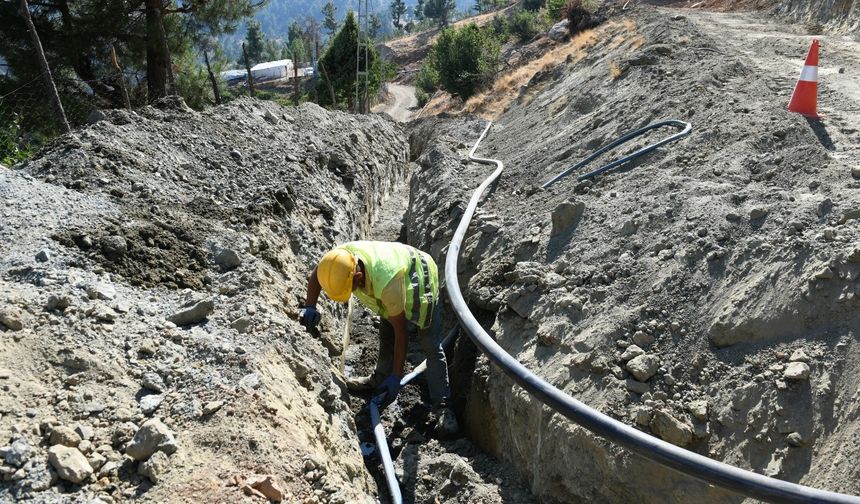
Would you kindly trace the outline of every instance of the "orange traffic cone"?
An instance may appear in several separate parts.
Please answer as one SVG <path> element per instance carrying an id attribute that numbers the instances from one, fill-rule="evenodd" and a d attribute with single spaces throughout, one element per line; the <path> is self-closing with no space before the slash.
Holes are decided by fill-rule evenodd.
<path id="1" fill-rule="evenodd" d="M 818 119 L 817 108 L 818 69 L 819 41 L 814 39 L 809 50 L 804 66 L 789 103 L 788 110 L 791 112 L 799 113 L 809 118 Z"/>

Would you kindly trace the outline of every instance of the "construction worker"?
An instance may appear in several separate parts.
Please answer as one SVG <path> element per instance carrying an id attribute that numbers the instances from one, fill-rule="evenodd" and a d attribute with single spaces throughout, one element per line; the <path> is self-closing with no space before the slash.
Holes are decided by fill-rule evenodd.
<path id="1" fill-rule="evenodd" d="M 437 419 L 436 429 L 443 435 L 454 435 L 458 429 L 456 418 L 448 406 L 450 392 L 445 352 L 441 345 L 441 305 L 437 265 L 429 255 L 413 247 L 401 243 L 372 241 L 353 241 L 339 246 L 326 253 L 308 277 L 306 304 L 300 310 L 299 317 L 302 324 L 309 328 L 315 327 L 321 319 L 316 307 L 321 289 L 334 301 L 344 303 L 354 294 L 365 306 L 381 317 L 379 340 L 379 352 L 375 372 L 370 376 L 347 379 L 347 386 L 350 391 L 376 390 L 374 396 L 385 393 L 383 407 L 394 401 L 400 391 L 408 343 L 411 338 L 417 341 L 427 358 L 426 376 L 431 399 Z"/>

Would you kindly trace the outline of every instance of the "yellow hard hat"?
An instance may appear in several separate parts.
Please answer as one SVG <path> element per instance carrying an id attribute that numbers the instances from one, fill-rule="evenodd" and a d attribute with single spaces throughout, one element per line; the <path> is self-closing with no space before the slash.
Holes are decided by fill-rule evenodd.
<path id="1" fill-rule="evenodd" d="M 338 248 L 330 251 L 323 257 L 318 266 L 317 271 L 317 277 L 320 284 L 329 298 L 337 302 L 347 302 L 352 294 L 353 278 L 357 262 L 353 254 L 346 250 Z"/>

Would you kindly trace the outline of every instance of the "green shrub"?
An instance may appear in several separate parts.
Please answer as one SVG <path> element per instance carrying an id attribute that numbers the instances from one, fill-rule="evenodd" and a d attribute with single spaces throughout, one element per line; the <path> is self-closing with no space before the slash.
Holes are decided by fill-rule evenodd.
<path id="1" fill-rule="evenodd" d="M 546 0 L 522 0 L 522 8 L 526 10 L 532 11 L 536 11 L 544 7 Z"/>
<path id="2" fill-rule="evenodd" d="M 498 42 L 484 30 L 472 23 L 460 28 L 449 27 L 443 31 L 431 50 L 430 61 L 438 72 L 441 87 L 453 95 L 466 99 L 493 82 L 498 65 L 500 51 Z"/>
<path id="3" fill-rule="evenodd" d="M 418 103 L 418 107 L 424 107 L 429 100 L 429 94 L 420 88 L 416 87 L 415 95 Z"/>
<path id="4" fill-rule="evenodd" d="M 498 14 L 493 17 L 489 27 L 495 39 L 501 42 L 507 41 L 510 36 L 510 30 L 508 18 L 504 15 Z"/>
<path id="5" fill-rule="evenodd" d="M 568 0 L 546 0 L 546 8 L 550 17 L 553 23 L 561 19 L 562 19 L 562 12 Z"/>
<path id="6" fill-rule="evenodd" d="M 425 62 L 419 71 L 416 76 L 415 84 L 417 88 L 428 94 L 433 92 L 440 88 L 440 76 L 434 65 Z"/>
<path id="7" fill-rule="evenodd" d="M 521 41 L 527 41 L 533 38 L 539 31 L 538 24 L 538 16 L 536 13 L 526 10 L 519 10 L 510 18 L 510 32 Z"/>
<path id="8" fill-rule="evenodd" d="M 13 113 L 11 119 L 7 124 L 0 126 L 0 164 L 11 166 L 32 156 L 32 150 L 30 145 L 22 141 L 20 127 L 20 116 Z"/>

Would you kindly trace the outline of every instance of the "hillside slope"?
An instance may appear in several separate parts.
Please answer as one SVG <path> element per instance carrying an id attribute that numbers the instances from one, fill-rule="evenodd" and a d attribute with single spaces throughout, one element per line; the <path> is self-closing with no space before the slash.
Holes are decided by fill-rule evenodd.
<path id="1" fill-rule="evenodd" d="M 768 475 L 853 494 L 860 493 L 858 467 L 846 462 L 860 454 L 857 390 L 860 269 L 860 180 L 860 133 L 856 128 L 860 99 L 848 76 L 860 70 L 851 41 L 825 38 L 828 59 L 822 58 L 822 124 L 784 110 L 811 38 L 790 26 L 763 31 L 764 20 L 637 6 L 590 33 L 583 49 L 535 74 L 496 123 L 478 155 L 502 159 L 507 168 L 482 205 L 463 248 L 461 284 L 472 307 L 502 346 L 546 379 L 595 408 L 688 449 Z M 458 348 L 459 407 L 471 434 L 484 448 L 520 468 L 535 493 L 545 502 L 667 502 L 735 502 L 742 499 L 642 460 L 599 439 L 541 406 L 465 343 Z M 423 169 L 413 177 L 413 198 L 407 225 L 410 241 L 442 256 L 470 191 L 489 173 L 487 166 L 462 163 L 485 122 L 464 116 L 458 120 L 426 119 L 412 125 L 412 149 Z M 692 122 L 692 136 L 591 182 L 577 183 L 573 176 L 544 191 L 539 184 L 625 132 L 666 117 Z M 642 139 L 613 157 L 645 144 Z M 653 141 L 670 132 L 665 130 L 647 137 Z"/>

